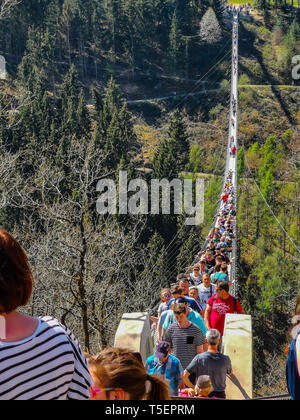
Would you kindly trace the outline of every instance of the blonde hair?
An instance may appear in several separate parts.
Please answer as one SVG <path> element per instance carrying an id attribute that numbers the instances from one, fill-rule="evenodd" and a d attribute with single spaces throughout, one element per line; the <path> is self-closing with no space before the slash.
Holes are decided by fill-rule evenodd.
<path id="1" fill-rule="evenodd" d="M 170 289 L 166 288 L 164 289 L 162 289 L 160 293 L 161 304 L 162 303 L 164 303 L 164 298 L 162 296 L 163 293 L 168 292 L 169 292 L 171 296 L 171 292 Z"/>
<path id="2" fill-rule="evenodd" d="M 130 400 L 170 400 L 168 385 L 160 378 L 147 373 L 142 363 L 136 357 L 133 352 L 127 349 L 115 348 L 105 348 L 99 355 L 95 356 L 86 355 L 90 369 L 98 380 L 102 387 L 107 387 L 120 388 L 130 396 Z M 149 391 L 147 391 L 147 381 L 150 382 Z"/>

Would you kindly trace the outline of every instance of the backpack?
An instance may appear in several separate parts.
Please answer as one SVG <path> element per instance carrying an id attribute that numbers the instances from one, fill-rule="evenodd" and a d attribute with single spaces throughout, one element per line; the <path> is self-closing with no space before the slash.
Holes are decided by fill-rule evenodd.
<path id="1" fill-rule="evenodd" d="M 286 381 L 289 392 L 293 400 L 300 400 L 300 379 L 298 374 L 297 361 L 296 346 L 296 342 L 297 338 L 300 333 L 300 325 L 294 335 L 290 347 L 288 357 L 286 364 Z"/>
<path id="2" fill-rule="evenodd" d="M 237 300 L 238 299 L 233 296 L 234 306 L 234 313 L 236 313 Z M 213 301 L 213 303 L 218 296 L 216 296 L 218 295 L 214 296 Z"/>
<path id="3" fill-rule="evenodd" d="M 216 283 L 219 279 L 225 281 L 227 282 L 228 280 L 228 276 L 227 274 L 222 272 L 218 272 L 218 273 L 217 272 L 213 279 L 213 282 Z M 224 276 L 220 279 L 220 275 L 222 274 L 225 274 L 225 276 Z M 218 275 L 218 278 L 217 276 Z"/>

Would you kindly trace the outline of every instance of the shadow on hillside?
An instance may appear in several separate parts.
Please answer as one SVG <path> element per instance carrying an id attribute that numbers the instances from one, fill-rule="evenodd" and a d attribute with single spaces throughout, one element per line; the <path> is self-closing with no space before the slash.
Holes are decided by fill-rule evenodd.
<path id="1" fill-rule="evenodd" d="M 266 84 L 271 85 L 271 89 L 281 108 L 286 117 L 291 125 L 295 125 L 295 122 L 290 112 L 286 103 L 281 94 L 280 89 L 275 86 L 278 83 L 268 71 L 264 63 L 261 51 L 260 51 L 254 46 L 255 38 L 254 34 L 246 29 L 243 24 L 243 22 L 240 22 L 241 32 L 239 43 L 243 49 L 246 49 L 250 56 L 254 57 L 256 59 L 260 66 L 264 75 L 266 82 Z M 251 75 L 250 71 L 245 72 Z"/>

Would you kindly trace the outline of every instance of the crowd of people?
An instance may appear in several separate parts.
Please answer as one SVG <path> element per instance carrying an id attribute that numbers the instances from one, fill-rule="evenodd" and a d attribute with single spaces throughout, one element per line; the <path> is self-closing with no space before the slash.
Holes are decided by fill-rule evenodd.
<path id="1" fill-rule="evenodd" d="M 158 341 L 154 353 L 143 363 L 140 353 L 120 348 L 107 348 L 94 356 L 82 353 L 77 340 L 71 332 L 57 320 L 49 316 L 33 317 L 24 315 L 20 309 L 28 304 L 33 288 L 33 277 L 27 257 L 23 249 L 13 236 L 0 228 L 0 400 L 169 400 L 173 397 L 184 397 L 220 399 L 226 398 L 226 375 L 233 375 L 231 359 L 220 351 L 224 324 L 225 312 L 242 312 L 239 302 L 228 293 L 229 287 L 228 279 L 210 283 L 209 265 L 203 264 L 202 277 L 192 267 L 191 276 L 180 280 L 184 285 L 188 282 L 192 286 L 182 289 L 179 285 L 161 292 L 162 302 L 159 306 L 159 318 L 167 314 L 169 325 L 164 333 L 163 339 Z M 287 384 L 293 399 L 299 399 L 300 383 L 299 376 L 300 299 L 299 295 L 293 320 L 292 339 L 287 362 Z M 202 285 L 208 290 L 212 284 L 216 287 L 213 292 L 200 294 L 200 313 L 190 308 L 191 297 L 189 292 Z M 220 227 L 210 233 L 212 239 L 218 238 Z M 206 252 L 200 256 L 201 262 L 211 261 Z M 190 313 L 198 322 L 189 322 Z M 201 315 L 202 305 L 205 305 L 204 320 Z"/>
<path id="2" fill-rule="evenodd" d="M 188 272 L 177 275 L 177 284 L 160 292 L 161 302 L 158 307 L 157 317 L 151 317 L 156 333 L 155 353 L 143 363 L 140 355 L 125 349 L 111 348 L 103 350 L 98 356 L 83 355 L 75 335 L 56 319 L 49 316 L 37 317 L 26 316 L 18 309 L 28 303 L 33 289 L 33 277 L 26 254 L 14 237 L 4 230 L 0 230 L 0 399 L 159 399 L 164 400 L 172 397 L 196 395 L 211 398 L 225 398 L 226 375 L 231 373 L 231 361 L 220 351 L 226 313 L 242 313 L 241 305 L 229 292 L 231 281 L 229 273 L 231 248 L 234 235 L 236 204 L 235 190 L 232 184 L 232 174 L 229 170 L 224 186 L 216 226 L 209 232 L 206 249 L 200 251 Z"/>
<path id="3" fill-rule="evenodd" d="M 200 252 L 190 270 L 177 276 L 177 284 L 160 292 L 161 299 L 154 322 L 157 330 L 157 340 L 154 354 L 143 363 L 140 354 L 126 349 L 108 348 L 96 356 L 83 354 L 77 340 L 72 333 L 56 319 L 49 316 L 33 317 L 24 315 L 19 308 L 28 304 L 33 288 L 33 277 L 26 254 L 21 246 L 13 236 L 0 228 L 0 400 L 71 399 L 152 399 L 163 400 L 181 396 L 194 396 L 210 398 L 225 398 L 226 375 L 232 372 L 230 359 L 220 351 L 226 313 L 243 312 L 239 302 L 229 293 L 230 281 L 229 273 L 231 245 L 234 238 L 235 206 L 235 193 L 229 172 L 224 187 L 216 226 L 209 233 L 206 249 Z"/>
<path id="4" fill-rule="evenodd" d="M 156 317 L 150 317 L 155 331 L 155 352 L 143 362 L 141 355 L 128 349 L 113 347 L 106 348 L 97 355 L 84 354 L 75 336 L 59 321 L 49 316 L 35 317 L 24 315 L 20 309 L 28 304 L 33 288 L 33 276 L 26 254 L 14 236 L 0 228 L 0 400 L 167 400 L 180 397 L 226 399 L 226 377 L 233 374 L 231 359 L 223 353 L 222 342 L 226 313 L 244 313 L 240 303 L 230 292 L 233 281 L 230 274 L 232 245 L 235 238 L 236 208 L 236 192 L 232 182 L 232 172 L 228 171 L 221 197 L 221 203 L 215 226 L 209 232 L 205 248 L 198 253 L 195 261 L 188 271 L 177 276 L 177 283 L 170 288 L 164 288 L 160 293 L 160 301 Z M 287 362 L 287 382 L 289 391 L 293 399 L 300 399 L 300 297 L 297 302 L 293 324 L 292 339 Z M 232 97 L 233 113 L 232 126 L 235 126 L 236 100 Z M 230 147 L 235 148 L 233 135 L 230 139 Z"/>
<path id="5" fill-rule="evenodd" d="M 177 276 L 177 283 L 170 288 L 163 289 L 160 294 L 161 302 L 158 307 L 157 317 L 150 317 L 156 332 L 155 341 L 155 353 L 143 363 L 140 354 L 126 349 L 108 348 L 96 356 L 83 354 L 77 340 L 69 330 L 57 320 L 49 316 L 37 317 L 26 316 L 18 309 L 28 303 L 33 289 L 33 278 L 26 254 L 14 237 L 4 230 L 0 230 L 0 399 L 153 399 L 163 400 L 181 396 L 196 396 L 208 398 L 225 398 L 226 375 L 232 373 L 231 360 L 222 353 L 222 339 L 226 313 L 243 313 L 240 303 L 229 291 L 233 281 L 230 277 L 231 254 L 236 214 L 236 192 L 232 183 L 232 174 L 229 170 L 224 186 L 216 225 L 209 233 L 205 249 L 199 252 L 193 264 L 188 271 Z M 233 116 L 232 125 L 236 122 Z"/>
<path id="6" fill-rule="evenodd" d="M 165 317 L 162 331 L 163 339 L 157 342 L 155 354 L 147 359 L 144 365 L 140 354 L 126 349 L 116 348 L 107 348 L 95 356 L 83 354 L 77 340 L 69 330 L 57 320 L 49 316 L 35 317 L 24 315 L 20 308 L 27 305 L 33 289 L 33 276 L 26 254 L 21 246 L 13 236 L 0 228 L 0 400 L 64 400 L 68 399 L 83 400 L 87 399 L 94 400 L 166 400 L 179 395 L 194 395 L 219 398 L 225 396 L 224 391 L 225 375 L 231 373 L 230 360 L 216 349 L 220 345 L 221 333 L 214 326 L 221 323 L 222 315 L 215 306 L 218 299 L 225 299 L 218 290 L 229 283 L 223 279 L 216 283 L 212 297 L 208 299 L 205 311 L 211 305 L 211 312 L 216 314 L 205 321 L 201 315 L 202 306 L 209 296 L 200 292 L 201 300 L 196 310 L 190 308 L 193 302 L 197 303 L 190 293 L 192 287 L 196 288 L 203 284 L 209 287 L 210 276 L 206 264 L 202 276 L 203 282 L 198 278 L 188 277 L 180 278 L 178 286 L 174 286 L 172 290 L 164 289 L 161 294 L 162 300 L 158 310 L 159 318 Z M 191 273 L 194 277 L 198 273 L 193 269 Z M 206 253 L 201 255 L 201 260 L 206 257 Z M 208 258 L 212 266 L 214 261 Z"/>
<path id="7" fill-rule="evenodd" d="M 152 316 L 153 326 L 157 327 L 156 344 L 157 352 L 146 363 L 146 369 L 151 374 L 164 372 L 166 378 L 170 378 L 170 372 L 177 370 L 170 384 L 171 396 L 200 396 L 210 398 L 225 398 L 226 376 L 232 373 L 231 360 L 222 353 L 222 338 L 224 330 L 225 319 L 226 313 L 244 313 L 240 303 L 230 292 L 232 281 L 230 274 L 232 243 L 234 239 L 234 226 L 236 218 L 236 192 L 232 182 L 232 172 L 228 171 L 221 197 L 221 204 L 216 220 L 216 224 L 211 230 L 208 235 L 205 248 L 198 253 L 195 262 L 186 273 L 180 273 L 177 277 L 177 283 L 170 288 L 163 289 L 160 294 L 161 303 L 159 305 L 156 318 Z M 165 352 L 164 357 L 160 357 L 163 348 Z M 171 368 L 171 364 L 176 364 L 176 369 Z M 203 387 L 203 381 L 210 386 Z M 204 393 L 199 391 L 205 388 Z"/>

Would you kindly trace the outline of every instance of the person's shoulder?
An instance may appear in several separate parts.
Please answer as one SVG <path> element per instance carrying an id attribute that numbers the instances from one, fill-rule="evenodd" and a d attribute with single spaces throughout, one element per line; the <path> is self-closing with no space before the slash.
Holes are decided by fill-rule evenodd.
<path id="1" fill-rule="evenodd" d="M 202 334 L 202 331 L 200 327 L 198 327 L 200 326 L 196 324 L 191 321 L 191 325 L 190 328 L 194 330 L 194 334 L 195 333 L 200 331 Z"/>
<path id="2" fill-rule="evenodd" d="M 66 327 L 63 326 L 60 321 L 53 317 L 49 316 L 43 316 L 41 317 L 40 318 L 42 327 L 55 330 L 60 331 L 66 332 Z"/>
<path id="3" fill-rule="evenodd" d="M 68 343 L 72 345 L 73 348 L 75 347 L 79 348 L 79 344 L 77 339 L 71 331 L 64 325 L 58 320 L 56 318 L 49 316 L 43 316 L 39 318 L 41 322 L 41 336 L 46 334 L 45 333 L 49 335 L 55 336 L 58 341 L 59 338 L 63 341 Z"/>
<path id="4" fill-rule="evenodd" d="M 231 365 L 231 358 L 229 356 L 222 353 L 220 353 L 221 357 L 225 363 L 228 363 L 226 364 Z"/>
<path id="5" fill-rule="evenodd" d="M 146 359 L 146 364 L 151 364 L 153 361 L 155 357 L 155 354 L 154 354 L 150 356 Z"/>
<path id="6" fill-rule="evenodd" d="M 179 328 L 177 322 L 175 322 L 171 324 L 168 326 L 167 332 L 173 332 L 173 331 L 178 329 Z"/>
<path id="7" fill-rule="evenodd" d="M 211 305 L 214 301 L 219 299 L 217 295 L 218 294 L 215 294 L 211 296 L 207 303 L 207 304 Z"/>
<path id="8" fill-rule="evenodd" d="M 170 354 L 169 357 L 172 362 L 172 364 L 180 364 L 180 360 L 175 356 L 172 354 Z"/>
<path id="9" fill-rule="evenodd" d="M 192 316 L 193 318 L 198 320 L 199 319 L 201 318 L 202 319 L 201 315 L 197 311 L 191 310 L 192 314 Z"/>

